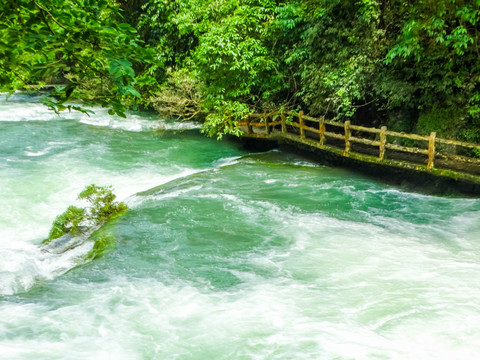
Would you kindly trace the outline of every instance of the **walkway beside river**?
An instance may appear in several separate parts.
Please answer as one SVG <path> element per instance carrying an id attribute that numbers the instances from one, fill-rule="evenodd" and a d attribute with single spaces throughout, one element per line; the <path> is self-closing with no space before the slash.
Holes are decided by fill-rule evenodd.
<path id="1" fill-rule="evenodd" d="M 350 120 L 343 123 L 322 118 L 316 118 L 304 115 L 302 111 L 297 113 L 276 111 L 271 113 L 261 114 L 252 114 L 242 122 L 238 124 L 243 131 L 243 137 L 269 140 L 284 143 L 288 143 L 326 152 L 340 157 L 383 167 L 411 170 L 475 185 L 480 185 L 480 159 L 475 156 L 475 152 L 480 150 L 480 145 L 454 140 L 440 138 L 433 132 L 427 136 L 389 131 L 386 127 L 378 128 L 372 128 L 350 124 Z"/>

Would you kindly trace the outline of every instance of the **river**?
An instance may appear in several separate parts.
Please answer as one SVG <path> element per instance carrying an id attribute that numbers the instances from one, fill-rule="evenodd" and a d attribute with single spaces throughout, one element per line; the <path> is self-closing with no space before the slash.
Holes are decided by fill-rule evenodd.
<path id="1" fill-rule="evenodd" d="M 0 197 L 2 208 L 0 223 L 0 355 L 4 359 L 476 359 L 480 350 L 480 200 L 423 195 L 396 188 L 346 170 L 325 166 L 280 150 L 251 154 L 234 142 L 213 140 L 200 135 L 197 124 L 159 120 L 152 114 L 130 113 L 126 120 L 108 116 L 105 109 L 95 108 L 95 116 L 64 112 L 58 116 L 42 107 L 37 98 L 16 94 L 7 102 L 0 97 Z M 119 199 L 125 201 L 131 209 L 101 230 L 115 236 L 115 249 L 88 263 L 81 260 L 92 247 L 90 242 L 60 255 L 42 251 L 41 246 L 55 217 L 76 201 L 77 194 L 90 183 L 113 186 Z"/>

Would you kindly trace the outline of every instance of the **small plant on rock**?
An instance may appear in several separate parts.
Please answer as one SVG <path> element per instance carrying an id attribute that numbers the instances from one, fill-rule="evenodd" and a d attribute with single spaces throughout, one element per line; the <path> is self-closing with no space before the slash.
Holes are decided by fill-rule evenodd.
<path id="1" fill-rule="evenodd" d="M 78 199 L 86 201 L 89 205 L 84 208 L 74 206 L 70 206 L 65 212 L 56 217 L 52 225 L 48 238 L 43 241 L 43 244 L 47 244 L 53 240 L 58 238 L 66 234 L 76 235 L 87 229 L 99 226 L 105 223 L 115 216 L 127 210 L 127 205 L 122 202 L 114 202 L 116 197 L 111 186 L 97 186 L 93 184 L 88 186 L 79 194 Z"/>

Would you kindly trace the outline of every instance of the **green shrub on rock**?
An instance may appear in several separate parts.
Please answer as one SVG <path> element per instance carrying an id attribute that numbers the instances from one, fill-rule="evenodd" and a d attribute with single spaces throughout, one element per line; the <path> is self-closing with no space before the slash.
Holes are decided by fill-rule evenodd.
<path id="1" fill-rule="evenodd" d="M 52 240 L 60 237 L 67 233 L 71 233 L 73 235 L 79 233 L 79 226 L 85 219 L 85 209 L 76 207 L 71 205 L 65 212 L 57 216 L 54 221 L 50 230 L 48 239 L 43 242 L 47 243 Z"/>
<path id="2" fill-rule="evenodd" d="M 43 244 L 47 244 L 53 240 L 61 237 L 66 234 L 76 235 L 93 227 L 97 227 L 105 223 L 115 216 L 127 210 L 127 205 L 122 202 L 114 202 L 116 197 L 111 186 L 97 186 L 93 184 L 88 186 L 79 194 L 78 199 L 86 201 L 89 205 L 84 208 L 74 206 L 70 206 L 65 212 L 56 217 L 52 225 L 48 238 L 43 241 Z"/>
<path id="3" fill-rule="evenodd" d="M 116 195 L 114 194 L 111 186 L 100 187 L 93 184 L 88 186 L 80 193 L 78 199 L 89 201 L 90 206 L 85 209 L 87 218 L 95 224 L 99 224 L 108 221 L 111 217 L 120 213 L 127 209 L 126 203 L 120 202 L 115 202 Z"/>

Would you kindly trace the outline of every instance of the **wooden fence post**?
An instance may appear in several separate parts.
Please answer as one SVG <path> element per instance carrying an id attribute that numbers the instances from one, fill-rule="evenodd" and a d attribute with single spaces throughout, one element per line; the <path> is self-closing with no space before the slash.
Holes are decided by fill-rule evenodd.
<path id="1" fill-rule="evenodd" d="M 343 155 L 347 157 L 349 156 L 350 148 L 350 138 L 351 134 L 350 127 L 350 121 L 346 121 L 344 122 L 345 136 L 345 150 Z"/>
<path id="2" fill-rule="evenodd" d="M 265 122 L 266 132 L 266 134 L 269 135 L 270 133 L 270 129 L 268 119 L 268 117 L 266 113 L 265 112 L 263 118 Z"/>
<path id="3" fill-rule="evenodd" d="M 323 146 L 325 143 L 325 122 L 323 116 L 319 121 L 319 136 L 320 146 Z"/>
<path id="4" fill-rule="evenodd" d="M 427 169 L 429 170 L 433 168 L 434 167 L 435 149 L 436 132 L 431 132 L 429 140 L 428 151 L 428 158 Z"/>
<path id="5" fill-rule="evenodd" d="M 281 118 L 281 130 L 284 135 L 287 131 L 286 124 L 286 116 L 284 111 L 282 109 Z"/>
<path id="6" fill-rule="evenodd" d="M 380 136 L 379 155 L 379 159 L 380 161 L 384 160 L 386 144 L 387 137 L 386 134 L 387 128 L 386 126 L 382 126 L 380 130 Z"/>
<path id="7" fill-rule="evenodd" d="M 247 116 L 246 121 L 247 130 L 247 134 L 250 135 L 252 134 L 252 127 L 250 123 L 251 119 L 250 120 L 250 116 Z"/>
<path id="8" fill-rule="evenodd" d="M 300 133 L 300 138 L 305 138 L 304 120 L 303 117 L 303 110 L 301 110 L 298 114 L 299 119 Z"/>

